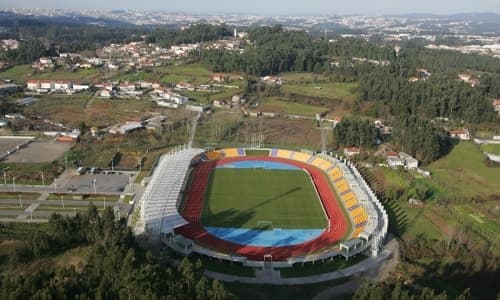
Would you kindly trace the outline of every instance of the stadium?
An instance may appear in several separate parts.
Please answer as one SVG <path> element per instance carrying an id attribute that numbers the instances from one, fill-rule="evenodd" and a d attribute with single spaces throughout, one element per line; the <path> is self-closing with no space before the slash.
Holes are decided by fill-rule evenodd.
<path id="1" fill-rule="evenodd" d="M 388 216 L 382 205 L 355 167 L 349 162 L 327 154 L 302 150 L 229 148 L 208 150 L 188 147 L 179 147 L 159 159 L 140 202 L 140 222 L 143 233 L 151 239 L 160 240 L 174 250 L 186 255 L 194 253 L 255 267 L 268 265 L 284 267 L 298 263 L 313 262 L 337 256 L 348 258 L 362 252 L 377 257 L 388 229 Z"/>

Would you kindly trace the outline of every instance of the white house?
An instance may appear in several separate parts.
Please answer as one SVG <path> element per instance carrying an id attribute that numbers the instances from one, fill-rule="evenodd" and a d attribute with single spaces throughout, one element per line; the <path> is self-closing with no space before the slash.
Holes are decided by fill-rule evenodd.
<path id="1" fill-rule="evenodd" d="M 68 90 L 72 88 L 72 82 L 68 80 L 58 80 L 54 82 L 54 89 L 59 90 Z"/>
<path id="2" fill-rule="evenodd" d="M 48 89 L 46 90 L 54 89 L 54 81 L 50 80 L 41 80 L 40 83 L 40 88 L 43 89 Z"/>
<path id="3" fill-rule="evenodd" d="M 81 84 L 73 84 L 73 90 L 78 91 L 88 90 L 90 87 L 89 85 Z"/>
<path id="4" fill-rule="evenodd" d="M 136 86 L 134 82 L 130 82 L 126 81 L 125 82 L 121 82 L 119 85 L 120 91 L 127 92 L 131 92 L 136 90 Z"/>
<path id="5" fill-rule="evenodd" d="M 410 155 L 403 152 L 400 152 L 398 153 L 400 158 L 404 159 L 406 169 L 417 169 L 419 164 L 418 160 L 414 158 Z"/>
<path id="6" fill-rule="evenodd" d="M 40 88 L 40 81 L 38 80 L 28 80 L 27 83 L 27 89 L 34 90 L 36 90 Z"/>
<path id="7" fill-rule="evenodd" d="M 461 140 L 469 140 L 470 138 L 470 134 L 468 129 L 460 129 L 458 130 L 452 130 L 448 131 L 449 136 L 452 138 L 457 138 Z"/>
<path id="8" fill-rule="evenodd" d="M 359 155 L 360 153 L 360 149 L 356 147 L 347 147 L 345 148 L 344 149 L 344 154 L 348 157 L 355 155 Z"/>

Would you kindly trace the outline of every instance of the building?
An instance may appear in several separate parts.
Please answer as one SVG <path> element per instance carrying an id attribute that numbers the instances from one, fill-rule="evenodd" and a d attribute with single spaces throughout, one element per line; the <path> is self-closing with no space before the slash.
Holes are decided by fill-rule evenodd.
<path id="1" fill-rule="evenodd" d="M 403 152 L 399 152 L 398 154 L 400 158 L 404 159 L 404 164 L 407 169 L 417 169 L 419 164 L 418 160 L 414 158 L 410 155 Z"/>
<path id="2" fill-rule="evenodd" d="M 480 83 L 478 79 L 473 77 L 472 75 L 466 74 L 459 74 L 458 76 L 460 80 L 462 80 L 464 82 L 469 84 L 473 87 L 477 86 Z"/>
<path id="3" fill-rule="evenodd" d="M 41 80 L 40 83 L 40 88 L 42 89 L 49 90 L 54 89 L 54 81 L 50 80 Z"/>
<path id="4" fill-rule="evenodd" d="M 401 158 L 397 157 L 390 157 L 392 158 L 387 158 L 387 163 L 389 167 L 393 168 L 404 167 L 405 163 L 405 160 Z"/>
<path id="5" fill-rule="evenodd" d="M 40 88 L 41 86 L 40 80 L 28 80 L 27 83 L 27 89 L 34 90 L 36 90 Z"/>
<path id="6" fill-rule="evenodd" d="M 112 128 L 108 131 L 112 134 L 126 134 L 133 131 L 144 128 L 144 125 L 140 122 L 127 122 L 126 124 Z"/>
<path id="7" fill-rule="evenodd" d="M 119 87 L 120 91 L 125 92 L 132 92 L 136 90 L 136 86 L 134 82 L 132 82 L 124 81 L 119 84 Z"/>
<path id="8" fill-rule="evenodd" d="M 73 84 L 72 89 L 75 91 L 80 91 L 87 90 L 91 87 L 89 85 L 83 84 Z"/>
<path id="9" fill-rule="evenodd" d="M 39 99 L 30 97 L 26 97 L 28 98 L 19 99 L 14 102 L 16 105 L 21 106 L 27 106 L 31 105 L 40 101 Z"/>
<path id="10" fill-rule="evenodd" d="M 355 155 L 359 155 L 361 151 L 360 152 L 360 148 L 354 147 L 347 147 L 345 148 L 344 149 L 344 154 L 348 157 L 354 156 Z"/>
<path id="11" fill-rule="evenodd" d="M 229 76 L 226 74 L 220 73 L 216 73 L 212 75 L 212 81 L 216 82 L 221 83 L 229 81 Z"/>
<path id="12" fill-rule="evenodd" d="M 470 134 L 468 130 L 469 129 L 459 129 L 455 130 L 452 130 L 448 131 L 449 136 L 452 138 L 456 138 L 462 140 L 469 140 L 470 138 Z"/>
<path id="13" fill-rule="evenodd" d="M 18 89 L 18 86 L 15 84 L 10 83 L 6 84 L 0 84 L 0 96 L 7 94 L 16 93 Z"/>
<path id="14" fill-rule="evenodd" d="M 58 80 L 53 83 L 53 85 L 54 89 L 59 90 L 68 90 L 72 89 L 73 86 L 71 81 L 67 80 Z"/>
<path id="15" fill-rule="evenodd" d="M 492 102 L 495 111 L 499 114 L 500 114 L 500 99 L 497 99 L 493 100 L 493 104 Z"/>
<path id="16" fill-rule="evenodd" d="M 403 152 L 387 151 L 385 155 L 386 156 L 386 160 L 389 167 L 394 168 L 403 167 L 407 169 L 418 169 L 419 161 L 408 154 Z"/>

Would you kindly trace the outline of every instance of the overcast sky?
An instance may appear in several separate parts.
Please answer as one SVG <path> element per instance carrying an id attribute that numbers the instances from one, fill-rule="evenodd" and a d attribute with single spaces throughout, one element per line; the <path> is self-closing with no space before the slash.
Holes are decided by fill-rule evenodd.
<path id="1" fill-rule="evenodd" d="M 376 0 L 310 0 L 304 1 L 288 0 L 157 0 L 0 0 L 0 8 L 4 9 L 13 8 L 52 8 L 77 9 L 120 9 L 181 11 L 193 13 L 216 12 L 227 12 L 271 14 L 352 14 L 356 13 L 372 15 L 402 13 L 429 13 L 444 14 L 462 12 L 495 12 L 500 13 L 500 0 Z"/>

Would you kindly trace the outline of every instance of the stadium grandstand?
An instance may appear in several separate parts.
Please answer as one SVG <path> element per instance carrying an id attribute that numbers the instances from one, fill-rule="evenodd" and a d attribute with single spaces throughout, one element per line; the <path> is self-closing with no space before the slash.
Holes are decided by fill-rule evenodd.
<path id="1" fill-rule="evenodd" d="M 186 149 L 181 147 L 170 153 L 165 155 L 161 158 L 151 179 L 140 201 L 141 209 L 141 219 L 144 231 L 153 236 L 157 236 L 171 232 L 176 227 L 186 224 L 188 222 L 178 213 L 178 200 L 186 179 L 191 162 L 195 156 L 200 154 L 204 150 L 200 149 Z"/>
<path id="2" fill-rule="evenodd" d="M 182 218 L 178 210 L 178 204 L 187 181 L 187 177 L 191 166 L 203 165 L 207 166 L 196 169 L 195 175 L 203 173 L 204 180 L 208 180 L 209 172 L 219 159 L 244 159 L 246 152 L 245 148 L 232 148 L 205 150 L 180 148 L 161 158 L 141 200 L 141 219 L 146 233 L 152 235 L 169 235 L 164 241 L 174 249 L 184 248 L 183 253 L 187 254 L 193 252 L 230 261 L 240 261 L 247 265 L 252 266 L 259 263 L 253 258 L 246 257 L 241 253 L 226 251 L 232 248 L 216 249 L 204 243 L 197 243 L 196 238 L 189 240 L 183 237 L 182 242 L 173 230 L 191 222 L 198 224 L 183 232 L 191 232 L 193 237 L 203 236 L 205 241 L 216 241 L 201 227 L 200 216 L 203 205 L 203 198 L 205 187 L 199 187 L 199 183 L 195 177 L 191 189 L 200 189 L 196 204 L 189 209 L 185 210 Z M 297 161 L 296 165 L 309 165 L 308 169 L 315 170 L 316 177 L 320 173 L 331 183 L 323 186 L 332 186 L 338 202 L 342 205 L 351 224 L 351 230 L 346 237 L 337 244 L 336 251 L 332 247 L 327 251 L 313 251 L 309 253 L 297 254 L 293 251 L 289 251 L 290 255 L 287 259 L 276 263 L 286 267 L 298 262 L 315 261 L 341 255 L 347 258 L 362 252 L 370 252 L 372 256 L 377 256 L 382 247 L 388 228 L 388 217 L 384 208 L 355 166 L 346 160 L 342 160 L 327 154 L 317 154 L 307 151 L 294 151 L 274 148 L 269 150 L 268 159 Z"/>

